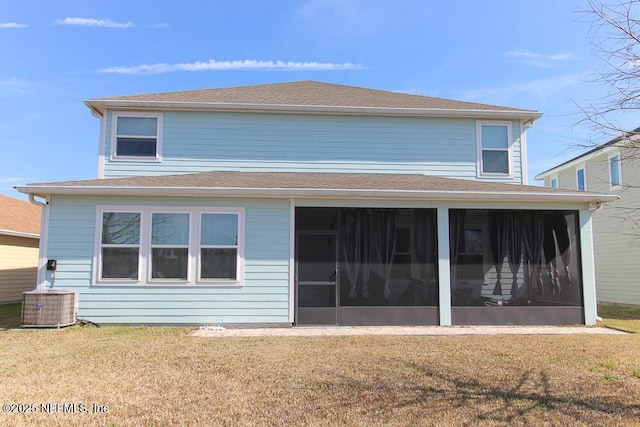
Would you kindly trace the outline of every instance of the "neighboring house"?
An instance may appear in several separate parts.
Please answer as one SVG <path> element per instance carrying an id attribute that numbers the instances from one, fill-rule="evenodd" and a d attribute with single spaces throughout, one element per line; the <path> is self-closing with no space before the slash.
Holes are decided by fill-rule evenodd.
<path id="1" fill-rule="evenodd" d="M 544 181 L 546 187 L 587 190 L 602 193 L 608 193 L 620 196 L 622 199 L 603 206 L 593 215 L 593 227 L 597 298 L 598 302 L 640 305 L 640 162 L 638 150 L 629 147 L 631 140 L 636 147 L 640 128 L 625 135 L 619 137 L 540 174 L 536 178 Z"/>
<path id="2" fill-rule="evenodd" d="M 101 123 L 97 180 L 29 184 L 18 189 L 46 202 L 42 258 L 58 260 L 54 286 L 77 291 L 80 317 L 100 323 L 260 325 L 523 324 L 596 323 L 590 210 L 616 196 L 527 186 L 526 130 L 541 116 L 540 112 L 307 81 L 299 82 L 93 99 L 84 102 Z M 52 286 L 52 274 L 42 269 L 40 287 Z"/>
<path id="3" fill-rule="evenodd" d="M 16 199 L 0 194 L 0 303 L 21 301 L 23 292 L 35 289 L 37 284 L 38 253 L 41 212 L 40 208 L 26 201 Z"/>

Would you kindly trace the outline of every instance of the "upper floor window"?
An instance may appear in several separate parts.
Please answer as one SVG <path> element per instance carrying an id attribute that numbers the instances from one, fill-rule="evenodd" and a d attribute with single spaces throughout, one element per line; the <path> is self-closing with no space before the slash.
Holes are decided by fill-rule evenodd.
<path id="1" fill-rule="evenodd" d="M 617 154 L 609 157 L 609 163 L 610 183 L 611 187 L 620 186 L 622 182 L 621 177 L 620 156 L 621 155 Z"/>
<path id="2" fill-rule="evenodd" d="M 582 191 L 586 190 L 586 177 L 585 168 L 581 167 L 576 170 L 577 185 L 577 189 Z"/>
<path id="3" fill-rule="evenodd" d="M 550 187 L 553 188 L 558 188 L 558 179 L 555 175 L 554 177 L 551 177 L 550 182 Z"/>
<path id="4" fill-rule="evenodd" d="M 120 114 L 114 114 L 113 120 L 112 139 L 112 158 L 121 159 L 133 159 L 156 160 L 161 157 L 161 114 L 122 113 Z"/>
<path id="5" fill-rule="evenodd" d="M 507 122 L 477 122 L 477 135 L 479 174 L 481 176 L 511 176 L 511 150 L 512 140 L 511 123 Z"/>

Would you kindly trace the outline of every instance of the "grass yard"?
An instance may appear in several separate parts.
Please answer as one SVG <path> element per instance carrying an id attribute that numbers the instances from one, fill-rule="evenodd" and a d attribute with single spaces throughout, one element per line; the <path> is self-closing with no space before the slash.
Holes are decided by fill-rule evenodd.
<path id="1" fill-rule="evenodd" d="M 61 330 L 17 330 L 19 306 L 0 306 L 0 403 L 26 404 L 19 409 L 38 413 L 0 413 L 0 425 L 337 425 L 638 425 L 640 418 L 640 334 L 620 335 L 531 336 L 343 337 L 196 338 L 186 336 L 189 328 L 73 327 Z M 640 329 L 640 313 L 633 319 L 620 319 L 630 328 Z M 62 412 L 66 407 L 54 404 L 77 404 L 74 412 Z M 42 413 L 47 409 L 57 409 L 58 413 Z M 17 404 L 7 408 L 17 411 Z"/>

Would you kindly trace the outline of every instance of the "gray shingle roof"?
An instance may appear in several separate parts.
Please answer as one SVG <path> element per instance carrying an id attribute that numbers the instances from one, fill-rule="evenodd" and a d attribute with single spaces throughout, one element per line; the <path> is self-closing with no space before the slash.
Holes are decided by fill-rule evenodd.
<path id="1" fill-rule="evenodd" d="M 561 190 L 541 187 L 447 178 L 415 174 L 322 173 L 292 172 L 225 172 L 217 171 L 189 174 L 100 179 L 32 184 L 17 188 L 22 192 L 40 194 L 55 194 L 59 193 L 94 194 L 173 195 L 232 195 L 258 197 L 294 197 L 304 195 L 309 198 L 318 195 L 325 197 L 368 197 L 435 199 L 463 199 L 468 200 L 487 199 L 508 201 L 513 200 L 537 200 L 541 199 L 572 201 L 604 201 L 613 200 L 617 197 L 574 190 Z"/>
<path id="2" fill-rule="evenodd" d="M 85 104 L 98 110 L 111 106 L 147 106 L 172 104 L 174 108 L 180 105 L 193 107 L 208 108 L 228 106 L 242 106 L 317 107 L 376 109 L 439 110 L 519 113 L 539 117 L 541 113 L 530 110 L 483 104 L 380 90 L 312 81 L 294 82 L 196 90 L 98 98 L 86 100 Z"/>

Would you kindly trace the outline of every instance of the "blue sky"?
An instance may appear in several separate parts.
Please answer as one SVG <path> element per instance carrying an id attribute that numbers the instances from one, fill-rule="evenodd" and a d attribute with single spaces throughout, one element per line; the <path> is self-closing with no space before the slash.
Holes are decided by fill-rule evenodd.
<path id="1" fill-rule="evenodd" d="M 586 7 L 586 1 L 530 0 L 455 1 L 449 0 L 303 0 L 165 1 L 143 2 L 112 0 L 99 2 L 81 1 L 0 1 L 0 148 L 0 193 L 23 198 L 12 186 L 33 182 L 96 178 L 99 123 L 81 101 L 86 98 L 302 80 L 314 80 L 538 110 L 545 114 L 528 133 L 530 183 L 534 175 L 581 152 L 574 145 L 599 136 L 585 126 L 573 126 L 582 118 L 577 107 L 602 96 L 603 88 L 591 82 L 602 66 L 591 45 L 590 23 L 578 11 Z M 630 127 L 640 125 L 637 115 L 624 118 Z"/>

